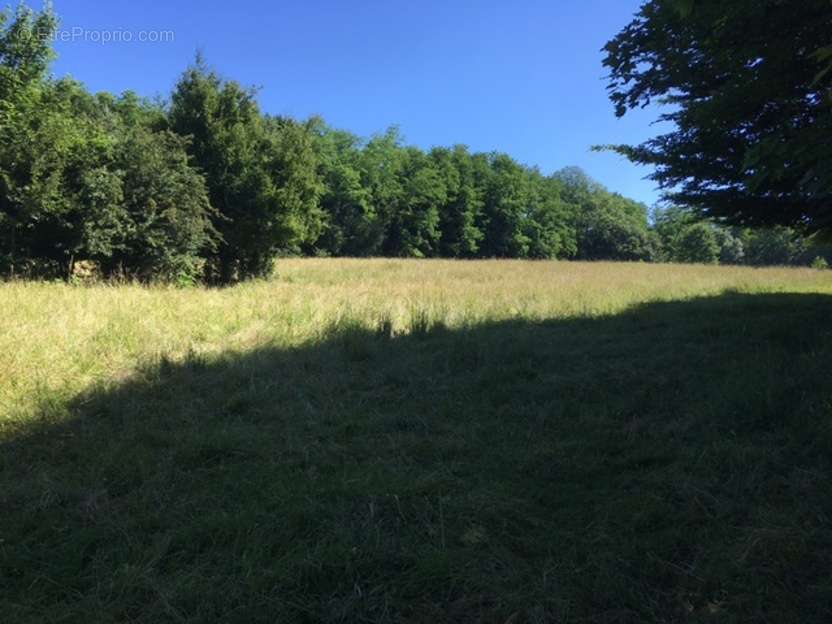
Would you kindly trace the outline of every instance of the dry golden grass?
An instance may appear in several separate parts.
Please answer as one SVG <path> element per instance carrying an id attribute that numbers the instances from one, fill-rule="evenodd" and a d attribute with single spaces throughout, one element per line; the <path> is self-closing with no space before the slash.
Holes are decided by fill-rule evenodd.
<path id="1" fill-rule="evenodd" d="M 832 293 L 832 273 L 808 269 L 727 267 L 609 263 L 360 259 L 288 259 L 280 261 L 274 278 L 225 289 L 184 289 L 130 285 L 75 286 L 58 283 L 0 283 L 0 422 L 26 419 L 45 397 L 62 401 L 96 382 L 123 379 L 140 364 L 165 357 L 175 361 L 187 355 L 246 350 L 261 346 L 290 346 L 313 341 L 334 325 L 351 323 L 371 328 L 385 323 L 396 333 L 407 333 L 414 323 L 440 323 L 453 327 L 511 319 L 532 320 L 613 314 L 642 302 L 680 300 L 732 290 L 745 293 Z"/>

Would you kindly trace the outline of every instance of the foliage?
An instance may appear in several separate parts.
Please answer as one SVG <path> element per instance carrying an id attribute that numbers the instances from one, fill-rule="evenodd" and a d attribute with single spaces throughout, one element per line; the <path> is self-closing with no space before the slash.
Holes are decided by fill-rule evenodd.
<path id="1" fill-rule="evenodd" d="M 642 7 L 632 22 L 606 45 L 605 65 L 610 71 L 610 94 L 618 115 L 656 101 L 669 107 L 659 118 L 674 125 L 674 130 L 637 146 L 613 146 L 634 162 L 655 166 L 654 178 L 675 202 L 694 207 L 704 216 L 724 218 L 738 225 L 794 225 L 811 231 L 832 227 L 832 159 L 828 143 L 832 122 L 829 33 L 832 28 L 832 6 L 828 0 L 805 0 L 798 2 L 745 0 L 727 3 L 719 0 L 649 0 Z"/>
<path id="2" fill-rule="evenodd" d="M 148 281 L 229 283 L 270 273 L 279 255 L 564 259 L 693 262 L 809 264 L 817 255 L 832 260 L 832 246 L 804 233 L 820 222 L 804 220 L 800 228 L 754 231 L 727 223 L 718 207 L 692 211 L 679 205 L 654 213 L 651 222 L 643 205 L 611 192 L 578 168 L 566 168 L 549 176 L 500 152 L 474 154 L 462 145 L 425 151 L 407 144 L 396 127 L 366 139 L 328 126 L 319 117 L 301 121 L 261 113 L 254 90 L 218 76 L 200 57 L 183 73 L 169 101 L 151 102 L 132 94 L 91 93 L 72 79 L 55 80 L 47 75 L 52 54 L 48 34 L 57 26 L 50 7 L 37 14 L 21 6 L 0 16 L 0 274 L 72 279 L 77 263 L 92 263 L 103 276 Z M 677 64 L 693 50 L 712 51 L 709 43 L 699 41 L 703 26 L 719 12 L 705 2 L 679 13 L 657 0 L 646 5 L 632 26 L 608 46 L 608 63 L 613 70 L 613 95 L 621 113 L 671 87 L 666 71 L 649 66 L 663 58 L 656 41 L 683 43 L 691 48 L 671 57 Z M 688 115 L 720 112 L 724 95 L 692 100 L 682 91 L 673 95 L 678 123 L 691 131 L 677 136 L 680 159 L 688 141 L 703 141 Z M 763 58 L 747 69 L 753 76 L 789 61 Z M 731 49 L 719 62 L 730 66 L 738 57 Z M 665 167 L 659 165 L 658 181 L 674 180 Z M 771 180 L 759 171 L 754 174 L 761 190 Z M 799 15 L 787 22 L 787 29 L 798 28 Z M 653 32 L 658 23 L 669 26 L 665 34 Z M 735 25 L 729 18 L 722 27 L 730 34 Z M 759 14 L 749 17 L 757 29 Z"/>
<path id="3" fill-rule="evenodd" d="M 323 226 L 319 238 L 307 245 L 307 249 L 317 254 L 357 256 L 365 255 L 372 249 L 377 229 L 377 219 L 369 190 L 362 182 L 361 142 L 357 137 L 347 132 L 333 130 L 325 126 L 322 120 L 315 119 L 312 126 L 315 148 L 318 158 L 319 176 L 324 186 L 319 205 L 323 215 Z"/>
<path id="4" fill-rule="evenodd" d="M 675 258 L 681 262 L 712 264 L 718 263 L 720 256 L 720 247 L 713 228 L 705 223 L 696 223 L 686 227 L 681 233 L 676 243 Z"/>
<path id="5" fill-rule="evenodd" d="M 718 259 L 720 264 L 734 265 L 741 264 L 745 261 L 745 247 L 742 240 L 742 235 L 732 228 L 712 226 L 712 230 L 716 238 L 719 250 L 719 257 Z"/>
<path id="6" fill-rule="evenodd" d="M 213 246 L 214 234 L 207 216 L 211 213 L 202 177 L 189 165 L 183 138 L 162 130 L 164 115 L 154 106 L 129 93 L 119 99 L 105 94 L 93 97 L 80 84 L 68 79 L 54 81 L 44 77 L 50 55 L 46 34 L 54 25 L 54 17 L 49 10 L 37 15 L 21 8 L 0 38 L 3 82 L 19 85 L 19 90 L 3 91 L 4 124 L 0 125 L 0 263 L 5 274 L 72 277 L 77 260 L 96 260 L 105 274 L 145 280 L 195 280 L 201 277 L 201 254 Z"/>
<path id="7" fill-rule="evenodd" d="M 441 209 L 447 201 L 447 189 L 441 175 L 428 155 L 415 148 L 409 148 L 400 153 L 398 160 L 400 180 L 397 186 L 399 193 L 394 204 L 395 208 L 389 211 L 386 236 L 383 247 L 384 254 L 389 256 L 426 257 L 437 255 L 441 233 L 439 226 Z"/>
<path id="8" fill-rule="evenodd" d="M 52 33 L 56 27 L 56 18 L 50 10 L 36 15 L 21 4 L 14 14 L 7 10 L 0 12 L 0 269 L 9 274 L 27 273 L 34 268 L 32 224 L 56 209 L 58 176 L 51 172 L 50 155 L 59 158 L 65 155 L 67 141 L 58 140 L 72 124 L 61 115 L 44 111 L 42 115 L 37 114 L 43 97 L 43 84 L 53 52 L 39 32 Z"/>
<path id="9" fill-rule="evenodd" d="M 205 176 L 211 205 L 214 209 L 213 223 L 221 238 L 217 251 L 207 258 L 209 278 L 222 283 L 268 274 L 279 251 L 318 234 L 322 224 L 316 201 L 320 191 L 316 171 L 317 165 L 308 128 L 299 126 L 290 120 L 268 119 L 261 115 L 252 91 L 243 89 L 237 82 L 223 80 L 199 59 L 183 74 L 173 93 L 169 117 L 171 130 L 190 139 L 189 148 L 194 163 Z"/>
<path id="10" fill-rule="evenodd" d="M 471 155 L 465 146 L 457 145 L 451 149 L 435 148 L 429 153 L 446 188 L 447 200 L 440 212 L 440 231 L 439 254 L 446 257 L 472 257 L 478 254 L 484 235 L 478 226 L 481 218 L 484 204 L 484 181 L 487 176 L 487 163 L 483 155 Z"/>
<path id="11" fill-rule="evenodd" d="M 763 228 L 745 231 L 744 242 L 746 253 L 746 259 L 749 264 L 760 266 L 785 265 L 791 264 L 798 260 L 805 251 L 806 243 L 798 233 L 786 227 Z"/>
<path id="12" fill-rule="evenodd" d="M 659 260 L 666 262 L 671 262 L 677 259 L 677 247 L 680 236 L 684 229 L 697 222 L 697 218 L 690 210 L 677 206 L 670 206 L 663 209 L 655 208 L 652 213 L 652 222 L 653 230 L 658 238 L 660 248 L 659 253 Z"/>
<path id="13" fill-rule="evenodd" d="M 317 119 L 312 125 L 324 189 L 320 202 L 325 221 L 319 239 L 304 248 L 307 253 L 330 256 L 361 256 L 446 257 L 567 258 L 578 254 L 577 212 L 582 209 L 565 174 L 546 177 L 537 170 L 524 166 L 505 154 L 470 153 L 466 147 L 434 148 L 428 153 L 404 144 L 396 127 L 365 142 L 347 132 L 334 130 Z M 610 205 L 610 220 L 622 218 L 630 221 L 618 238 L 612 237 L 594 257 L 611 259 L 649 256 L 643 248 L 648 237 L 643 207 L 607 192 L 599 183 L 587 183 L 581 197 L 584 202 Z M 572 172 L 574 179 L 589 180 L 580 170 Z"/>
<path id="14" fill-rule="evenodd" d="M 651 260 L 655 255 L 654 243 L 649 231 L 646 206 L 605 190 L 602 186 L 588 178 L 580 170 L 570 169 L 555 175 L 565 186 L 565 198 L 575 206 L 575 218 L 577 253 L 578 259 L 595 260 L 611 259 L 616 260 Z"/>
<path id="15" fill-rule="evenodd" d="M 0 12 L 0 101 L 3 115 L 13 114 L 13 102 L 26 98 L 29 94 L 29 90 L 38 86 L 45 76 L 54 53 L 48 42 L 57 27 L 57 18 L 49 5 L 43 12 L 37 14 L 21 3 L 14 12 L 7 8 Z"/>
<path id="16" fill-rule="evenodd" d="M 128 129 L 116 149 L 115 161 L 121 186 L 112 196 L 101 192 L 98 196 L 108 201 L 112 197 L 121 201 L 113 203 L 117 210 L 123 210 L 122 233 L 117 243 L 105 255 L 90 248 L 90 257 L 99 260 L 105 275 L 122 275 L 144 281 L 157 280 L 190 283 L 201 279 L 204 269 L 204 254 L 215 249 L 217 238 L 209 217 L 213 214 L 202 176 L 189 165 L 186 149 L 188 141 L 170 132 L 156 133 L 140 127 Z M 105 184 L 109 179 L 108 174 L 102 172 Z"/>
<path id="17" fill-rule="evenodd" d="M 543 259 L 574 257 L 577 252 L 577 233 L 573 214 L 574 208 L 564 199 L 565 185 L 557 176 L 544 177 L 537 169 L 530 172 L 531 180 L 532 203 L 526 227 L 526 235 L 529 241 L 528 257 Z"/>

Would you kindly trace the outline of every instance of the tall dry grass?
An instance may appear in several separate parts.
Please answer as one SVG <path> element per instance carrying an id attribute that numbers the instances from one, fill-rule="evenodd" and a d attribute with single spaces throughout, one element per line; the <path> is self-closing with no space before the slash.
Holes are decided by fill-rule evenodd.
<path id="1" fill-rule="evenodd" d="M 316 341 L 334 325 L 352 324 L 399 333 L 438 322 L 452 327 L 516 318 L 533 320 L 614 314 L 641 302 L 680 300 L 732 290 L 747 293 L 798 292 L 832 293 L 832 272 L 803 269 L 609 263 L 360 259 L 288 259 L 280 261 L 274 278 L 221 289 L 94 285 L 16 282 L 0 284 L 0 432 L 51 408 L 57 419 L 67 399 L 95 383 L 119 382 L 141 365 L 163 358 L 175 361 L 190 354 L 211 354 L 270 346 L 290 346 Z"/>

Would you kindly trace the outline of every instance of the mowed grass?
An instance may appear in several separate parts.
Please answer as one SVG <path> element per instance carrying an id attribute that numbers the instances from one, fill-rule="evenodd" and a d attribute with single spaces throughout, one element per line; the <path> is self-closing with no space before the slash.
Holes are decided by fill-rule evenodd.
<path id="1" fill-rule="evenodd" d="M 282 260 L 274 279 L 217 290 L 18 283 L 0 284 L 0 622 L 829 622 L 832 617 L 832 271 L 625 264 L 620 263 Z"/>

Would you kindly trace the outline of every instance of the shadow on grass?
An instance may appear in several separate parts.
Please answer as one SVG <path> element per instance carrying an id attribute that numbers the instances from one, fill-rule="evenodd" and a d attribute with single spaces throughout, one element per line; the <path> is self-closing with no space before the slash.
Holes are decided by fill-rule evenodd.
<path id="1" fill-rule="evenodd" d="M 615 317 L 539 322 L 509 322 L 456 330 L 425 326 L 416 334 L 395 338 L 355 328 L 337 329 L 319 343 L 291 350 L 267 349 L 145 368 L 132 380 L 78 397 L 65 424 L 42 425 L 0 447 L 2 530 L 0 540 L 0 605 L 9 622 L 431 622 L 442 621 L 545 622 L 730 621 L 827 622 L 832 615 L 832 475 L 831 296 L 727 294 L 721 297 L 644 305 Z"/>

